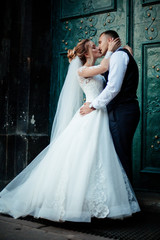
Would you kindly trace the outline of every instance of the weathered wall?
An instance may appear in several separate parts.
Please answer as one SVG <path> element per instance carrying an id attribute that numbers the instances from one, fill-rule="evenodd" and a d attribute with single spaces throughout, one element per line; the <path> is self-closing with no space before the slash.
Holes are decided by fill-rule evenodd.
<path id="1" fill-rule="evenodd" d="M 48 125 L 49 119 L 49 96 L 50 78 L 51 56 L 51 36 L 50 32 L 51 26 L 51 4 L 49 0 L 43 1 L 33 0 L 7 0 L 1 2 L 0 11 L 0 157 L 0 186 L 3 186 L 23 169 L 47 144 L 49 139 L 48 135 L 49 133 Z"/>

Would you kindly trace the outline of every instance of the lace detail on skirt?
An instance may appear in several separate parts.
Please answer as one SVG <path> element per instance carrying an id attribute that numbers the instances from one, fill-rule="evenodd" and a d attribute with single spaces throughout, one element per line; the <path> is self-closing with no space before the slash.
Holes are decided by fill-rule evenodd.
<path id="1" fill-rule="evenodd" d="M 51 213 L 52 211 L 54 214 L 54 219 L 58 221 L 63 221 L 63 219 L 65 215 L 65 209 L 66 193 L 68 178 L 68 172 L 64 170 L 66 169 L 64 168 L 63 168 L 61 173 L 62 174 L 60 175 L 64 177 L 60 177 L 57 187 L 54 192 L 53 196 L 48 198 L 44 201 L 44 205 L 48 210 L 49 208 Z"/>
<path id="2" fill-rule="evenodd" d="M 128 178 L 123 168 L 124 167 L 121 167 L 122 169 L 123 176 L 127 191 L 128 195 L 128 199 L 132 212 L 133 213 L 134 213 L 140 210 L 136 197 L 134 194 L 134 192 L 130 183 L 129 182 Z"/>
<path id="3" fill-rule="evenodd" d="M 105 182 L 106 182 L 105 174 L 104 173 L 104 169 L 102 163 L 99 161 L 97 161 L 94 165 L 92 170 L 91 173 L 89 184 L 89 190 L 87 194 L 86 203 L 88 207 L 89 212 L 90 212 L 92 217 L 103 218 L 107 217 L 107 216 L 109 213 L 109 209 L 107 205 L 106 186 Z"/>

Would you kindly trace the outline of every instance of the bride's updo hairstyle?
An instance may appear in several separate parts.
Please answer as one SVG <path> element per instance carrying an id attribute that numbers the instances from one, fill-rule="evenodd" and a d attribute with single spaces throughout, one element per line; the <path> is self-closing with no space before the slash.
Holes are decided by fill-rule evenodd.
<path id="1" fill-rule="evenodd" d="M 81 41 L 77 44 L 77 46 L 72 49 L 69 49 L 68 52 L 67 56 L 69 60 L 70 63 L 77 55 L 79 57 L 82 62 L 83 66 L 86 62 L 85 52 L 86 54 L 88 51 L 89 44 L 90 40 L 89 39 L 85 39 Z"/>

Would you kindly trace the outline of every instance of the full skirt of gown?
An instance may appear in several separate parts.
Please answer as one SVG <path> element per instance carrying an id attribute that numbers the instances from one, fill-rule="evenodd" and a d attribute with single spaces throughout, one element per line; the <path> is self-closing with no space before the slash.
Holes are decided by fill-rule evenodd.
<path id="1" fill-rule="evenodd" d="M 0 212 L 11 215 L 15 218 L 23 217 L 27 215 L 31 215 L 37 218 L 43 218 L 55 221 L 76 221 L 91 222 L 91 217 L 104 218 L 121 218 L 132 215 L 134 213 L 140 211 L 140 209 L 134 193 L 127 177 L 122 167 L 115 150 L 109 128 L 108 116 L 106 110 L 100 110 L 94 111 L 85 116 L 80 116 L 79 109 L 67 127 L 56 140 L 50 143 L 26 168 L 3 189 L 0 194 Z"/>

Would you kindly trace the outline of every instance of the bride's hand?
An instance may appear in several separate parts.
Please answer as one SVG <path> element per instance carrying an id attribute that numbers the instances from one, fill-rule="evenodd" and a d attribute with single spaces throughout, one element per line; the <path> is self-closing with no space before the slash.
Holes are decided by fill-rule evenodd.
<path id="1" fill-rule="evenodd" d="M 81 108 L 80 109 L 80 114 L 84 116 L 90 113 L 95 110 L 92 106 L 92 108 L 89 108 L 90 102 L 85 102 Z"/>
<path id="2" fill-rule="evenodd" d="M 131 47 L 127 45 L 126 44 L 123 48 L 128 50 L 133 57 L 133 51 Z"/>
<path id="3" fill-rule="evenodd" d="M 111 40 L 108 45 L 108 51 L 114 52 L 115 50 L 121 46 L 121 42 L 120 38 L 116 38 L 116 39 Z"/>

